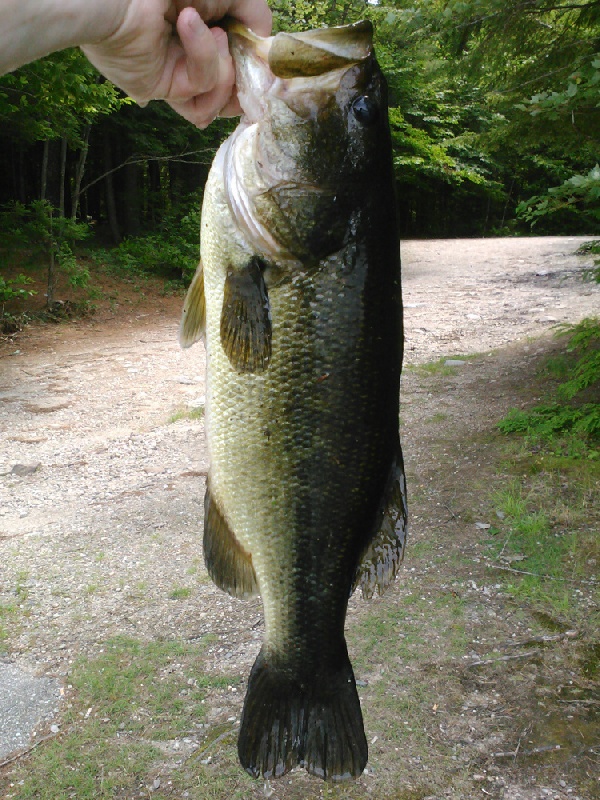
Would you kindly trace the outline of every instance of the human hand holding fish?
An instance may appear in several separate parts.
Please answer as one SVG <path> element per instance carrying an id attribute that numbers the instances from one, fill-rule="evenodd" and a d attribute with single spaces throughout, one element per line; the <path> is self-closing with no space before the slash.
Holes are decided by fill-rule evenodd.
<path id="1" fill-rule="evenodd" d="M 0 6 L 0 75 L 43 56 L 70 46 L 79 46 L 99 71 L 142 105 L 153 99 L 164 99 L 176 111 L 198 127 L 206 127 L 217 115 L 227 116 L 241 113 L 234 90 L 235 74 L 225 32 L 215 24 L 226 15 L 238 20 L 261 35 L 269 35 L 271 28 L 271 13 L 265 0 L 104 0 L 100 2 L 89 0 L 4 0 Z"/>

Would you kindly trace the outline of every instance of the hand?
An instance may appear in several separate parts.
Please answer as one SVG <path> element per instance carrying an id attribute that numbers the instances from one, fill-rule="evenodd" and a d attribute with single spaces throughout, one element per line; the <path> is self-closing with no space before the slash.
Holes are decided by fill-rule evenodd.
<path id="1" fill-rule="evenodd" d="M 229 116 L 241 113 L 234 90 L 235 76 L 233 63 L 229 53 L 226 33 L 219 27 L 208 27 L 207 23 L 216 22 L 226 15 L 236 18 L 260 35 L 269 36 L 271 29 L 271 13 L 265 0 L 129 0 L 122 19 L 112 34 L 93 44 L 84 45 L 82 49 L 91 62 L 108 78 L 142 105 L 152 99 L 164 99 L 181 115 L 200 128 L 205 127 L 217 116 Z"/>

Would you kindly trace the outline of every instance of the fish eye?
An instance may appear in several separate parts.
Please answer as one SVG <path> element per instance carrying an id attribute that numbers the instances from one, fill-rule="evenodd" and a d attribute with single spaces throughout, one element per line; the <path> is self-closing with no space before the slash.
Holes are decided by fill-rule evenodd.
<path id="1" fill-rule="evenodd" d="M 363 124 L 368 125 L 372 124 L 378 119 L 378 107 L 375 101 L 367 95 L 363 95 L 355 98 L 351 105 L 352 112 L 357 121 Z"/>

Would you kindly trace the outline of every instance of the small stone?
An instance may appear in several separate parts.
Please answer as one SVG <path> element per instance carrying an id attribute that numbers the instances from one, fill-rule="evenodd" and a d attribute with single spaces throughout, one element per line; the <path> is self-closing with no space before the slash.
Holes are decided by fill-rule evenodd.
<path id="1" fill-rule="evenodd" d="M 11 472 L 15 475 L 23 477 L 24 476 L 35 473 L 42 464 L 38 462 L 35 464 L 15 464 L 12 468 Z"/>
<path id="2" fill-rule="evenodd" d="M 477 522 L 476 521 L 475 525 L 478 529 L 485 530 L 489 529 L 491 526 L 489 523 Z"/>
<path id="3" fill-rule="evenodd" d="M 60 729 L 58 725 L 56 724 L 52 724 L 50 728 L 51 733 L 55 734 L 59 733 Z"/>
<path id="4" fill-rule="evenodd" d="M 458 359 L 446 359 L 444 363 L 445 366 L 459 366 L 463 365 L 467 362 L 466 361 Z"/>
<path id="5" fill-rule="evenodd" d="M 155 791 L 159 789 L 161 785 L 161 781 L 160 778 L 157 778 L 153 781 L 152 788 Z"/>

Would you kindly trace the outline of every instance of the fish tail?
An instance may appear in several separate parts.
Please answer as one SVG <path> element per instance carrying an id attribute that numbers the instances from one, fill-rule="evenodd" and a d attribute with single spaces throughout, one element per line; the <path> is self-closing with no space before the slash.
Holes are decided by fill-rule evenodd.
<path id="1" fill-rule="evenodd" d="M 244 706 L 238 743 L 238 752 L 241 764 L 252 777 L 280 777 L 298 764 L 306 768 L 310 773 L 327 780 L 340 781 L 361 775 L 368 759 L 368 748 L 364 732 L 362 715 L 353 672 L 344 643 L 343 653 L 334 670 L 324 674 L 316 671 L 310 685 L 290 677 L 289 673 L 270 663 L 263 648 L 257 658 L 250 675 Z"/>

